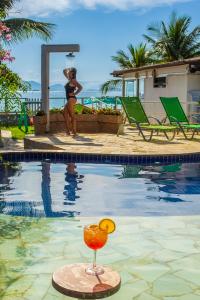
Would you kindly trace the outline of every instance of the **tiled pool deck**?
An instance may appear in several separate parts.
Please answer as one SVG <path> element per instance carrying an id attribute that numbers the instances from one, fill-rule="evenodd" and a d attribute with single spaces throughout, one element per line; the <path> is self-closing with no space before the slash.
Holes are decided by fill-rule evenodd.
<path id="1" fill-rule="evenodd" d="M 169 142 L 163 137 L 157 137 L 151 142 L 145 142 L 137 132 L 126 127 L 125 134 L 118 137 L 113 134 L 81 134 L 76 138 L 62 134 L 39 136 L 30 136 L 25 139 L 25 147 L 29 149 L 34 149 L 59 151 L 63 151 L 73 153 L 119 154 L 126 155 L 140 155 L 171 154 L 194 153 L 200 152 L 200 135 L 197 136 L 195 140 L 191 141 L 185 140 L 181 134 L 173 141 Z M 24 146 L 22 141 L 14 141 L 8 138 L 5 138 L 5 148 L 0 150 L 1 151 L 6 151 L 10 150 L 17 151 L 24 151 Z M 6 136 L 5 131 L 2 135 Z"/>
<path id="2" fill-rule="evenodd" d="M 163 217 L 145 218 L 141 217 L 129 218 L 115 218 L 117 225 L 116 233 L 109 237 L 107 245 L 99 251 L 97 258 L 99 263 L 110 265 L 121 274 L 122 280 L 121 290 L 108 299 L 119 300 L 123 299 L 130 300 L 200 300 L 200 217 Z M 1 264 L 1 300 L 39 300 L 72 299 L 63 296 L 54 290 L 51 285 L 51 277 L 54 270 L 65 264 L 77 262 L 90 262 L 92 258 L 92 251 L 84 245 L 82 238 L 83 225 L 99 220 L 90 218 L 68 219 L 41 219 L 17 218 L 6 216 L 0 216 L 1 233 L 0 242 Z"/>

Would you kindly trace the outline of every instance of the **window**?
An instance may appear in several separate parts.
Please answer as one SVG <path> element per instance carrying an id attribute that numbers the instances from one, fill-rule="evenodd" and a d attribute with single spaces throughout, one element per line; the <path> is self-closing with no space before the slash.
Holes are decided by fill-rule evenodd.
<path id="1" fill-rule="evenodd" d="M 129 97 L 133 97 L 135 92 L 135 81 L 133 80 L 126 80 L 126 96 Z"/>
<path id="2" fill-rule="evenodd" d="M 165 88 L 166 86 L 166 77 L 154 77 L 154 83 L 153 81 L 154 87 L 155 88 Z"/>

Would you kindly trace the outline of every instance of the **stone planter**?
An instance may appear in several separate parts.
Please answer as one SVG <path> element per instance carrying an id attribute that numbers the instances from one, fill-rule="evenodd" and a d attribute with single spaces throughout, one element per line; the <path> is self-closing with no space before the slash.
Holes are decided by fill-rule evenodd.
<path id="1" fill-rule="evenodd" d="M 62 113 L 51 113 L 50 116 L 50 133 L 55 133 L 59 132 L 66 131 L 66 123 L 65 125 L 64 117 Z M 34 124 L 35 132 L 36 135 L 40 135 L 45 134 L 46 130 L 47 117 L 45 116 L 34 116 L 34 121 L 33 119 Z"/>
<path id="2" fill-rule="evenodd" d="M 50 113 L 50 122 L 64 122 L 64 115 L 61 113 Z"/>
<path id="3" fill-rule="evenodd" d="M 64 117 L 65 116 L 61 113 L 50 113 L 50 131 L 51 133 L 66 132 L 66 125 Z"/>
<path id="4" fill-rule="evenodd" d="M 98 133 L 100 129 L 99 128 L 98 115 L 82 114 L 77 114 L 76 116 L 76 120 L 77 132 L 82 133 Z"/>
<path id="5" fill-rule="evenodd" d="M 113 115 L 89 114 L 77 114 L 76 116 L 75 114 L 77 125 L 77 132 L 80 133 L 98 133 L 102 132 L 107 133 L 112 133 L 117 134 L 119 126 L 123 123 L 123 119 L 122 116 Z M 63 114 L 61 113 L 51 113 L 50 116 L 50 133 L 66 132 L 66 125 Z M 45 134 L 46 128 L 46 124 L 47 120 L 46 116 L 35 116 L 34 119 L 35 134 L 38 135 Z"/>
<path id="6" fill-rule="evenodd" d="M 123 122 L 123 117 L 120 115 L 107 115 L 99 114 L 98 117 L 99 124 L 100 128 L 100 132 L 109 133 L 117 134 L 120 124 L 124 123 Z"/>
<path id="7" fill-rule="evenodd" d="M 34 126 L 35 132 L 36 135 L 40 135 L 45 134 L 46 130 L 46 126 L 47 120 L 46 116 L 34 116 L 33 119 Z"/>

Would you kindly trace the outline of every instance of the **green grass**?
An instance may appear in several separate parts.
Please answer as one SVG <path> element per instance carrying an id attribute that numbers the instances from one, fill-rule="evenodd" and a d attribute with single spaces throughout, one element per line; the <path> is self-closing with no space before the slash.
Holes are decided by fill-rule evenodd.
<path id="1" fill-rule="evenodd" d="M 34 128 L 33 126 L 29 126 L 28 128 L 28 132 L 26 135 L 25 131 L 25 127 L 23 125 L 21 129 L 20 129 L 16 126 L 12 126 L 8 127 L 1 127 L 2 130 L 7 130 L 11 131 L 12 137 L 14 139 L 22 139 L 20 140 L 24 139 L 24 137 L 28 134 L 33 134 L 34 132 Z"/>

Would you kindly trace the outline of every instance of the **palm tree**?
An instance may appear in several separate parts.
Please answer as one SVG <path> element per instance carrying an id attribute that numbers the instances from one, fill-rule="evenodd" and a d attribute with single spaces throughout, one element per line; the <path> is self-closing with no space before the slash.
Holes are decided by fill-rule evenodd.
<path id="1" fill-rule="evenodd" d="M 140 67 L 154 62 L 153 56 L 152 52 L 147 50 L 147 48 L 146 44 L 141 43 L 138 47 L 134 47 L 131 43 L 128 46 L 129 53 L 127 54 L 122 50 L 118 51 L 116 56 L 112 56 L 112 60 L 116 62 L 122 70 L 123 69 L 129 69 L 137 67 Z M 121 78 L 116 80 L 110 80 L 104 83 L 101 87 L 101 92 L 106 95 L 108 91 L 111 91 L 117 88 L 122 86 L 122 82 Z M 139 96 L 139 79 L 137 79 L 137 96 Z"/>
<path id="2" fill-rule="evenodd" d="M 1 18 L 5 18 L 8 11 L 9 10 L 13 7 L 14 3 L 16 0 L 1 0 L 0 7 L 0 16 Z"/>
<path id="3" fill-rule="evenodd" d="M 163 61 L 171 61 L 184 59 L 194 57 L 200 55 L 200 26 L 195 27 L 191 32 L 190 30 L 191 18 L 187 16 L 181 16 L 179 17 L 173 12 L 170 19 L 169 24 L 167 24 L 163 21 L 159 24 L 155 24 L 151 25 L 147 28 L 149 35 L 145 34 L 144 36 L 147 42 L 151 44 L 156 55 Z"/>
<path id="4" fill-rule="evenodd" d="M 27 39 L 35 35 L 45 40 L 51 39 L 52 35 L 53 29 L 55 25 L 50 23 L 40 22 L 25 18 L 10 18 L 6 19 L 10 10 L 12 9 L 14 5 L 17 0 L 1 0 L 0 3 L 0 19 L 3 19 L 3 23 L 8 27 L 11 29 L 12 37 L 11 43 L 12 42 L 16 42 L 21 41 L 25 39 Z M 6 41 L 6 39 L 4 39 L 5 44 L 6 43 L 10 43 L 10 41 Z"/>

